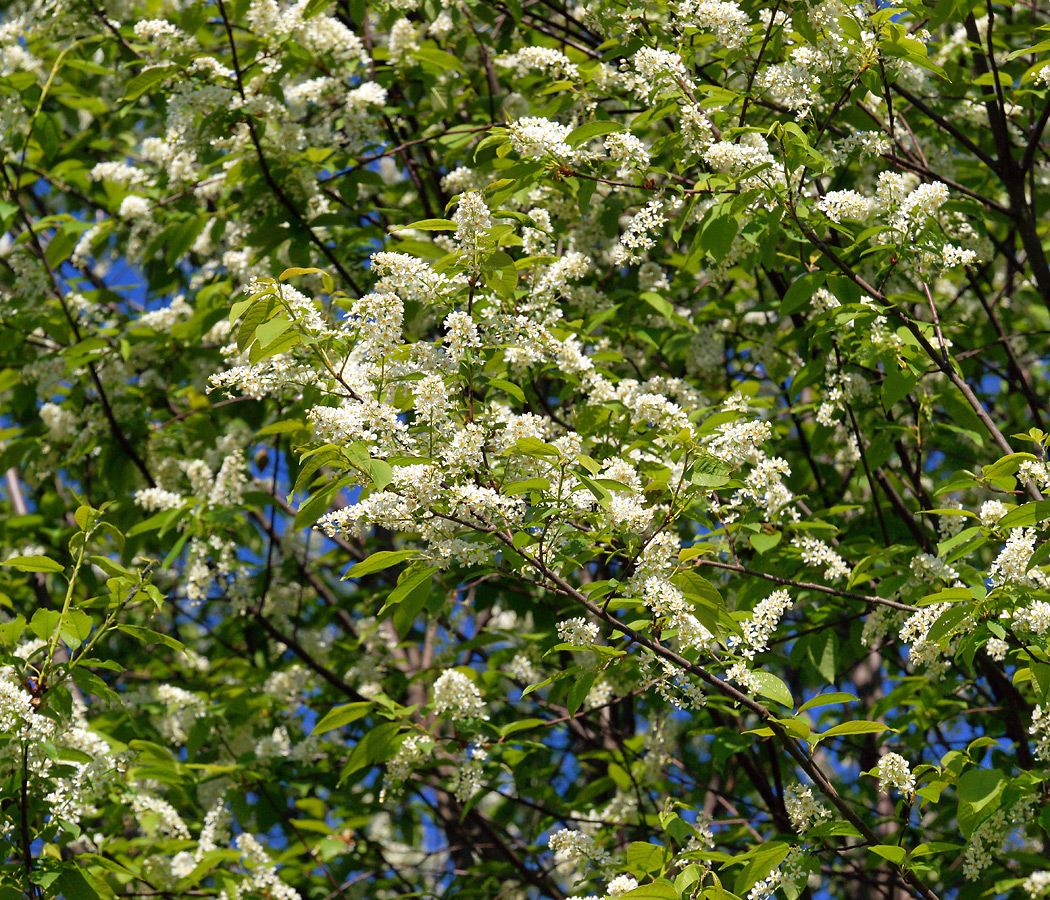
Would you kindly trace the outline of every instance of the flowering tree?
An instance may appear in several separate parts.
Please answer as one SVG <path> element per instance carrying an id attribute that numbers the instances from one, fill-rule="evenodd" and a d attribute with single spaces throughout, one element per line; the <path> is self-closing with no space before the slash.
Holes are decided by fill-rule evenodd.
<path id="1" fill-rule="evenodd" d="M 12 0 L 0 16 L 0 375 L 4 485 L 0 582 L 0 897 L 553 898 L 1041 897 L 1049 893 L 1050 741 L 1050 468 L 1047 464 L 1050 150 L 1050 15 L 1035 2 L 774 0 L 455 0 L 153 0 Z"/>

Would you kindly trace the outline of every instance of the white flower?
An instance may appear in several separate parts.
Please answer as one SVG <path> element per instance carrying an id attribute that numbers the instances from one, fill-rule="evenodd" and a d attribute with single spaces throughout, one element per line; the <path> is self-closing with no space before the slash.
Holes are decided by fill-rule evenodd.
<path id="1" fill-rule="evenodd" d="M 473 718 L 489 719 L 486 708 L 478 688 L 470 678 L 458 670 L 452 669 L 446 671 L 438 678 L 433 687 L 431 703 L 435 712 L 441 714 L 448 712 L 454 720 Z"/>
<path id="2" fill-rule="evenodd" d="M 792 605 L 792 599 L 786 590 L 781 589 L 774 592 L 757 604 L 748 619 L 741 623 L 741 628 L 744 633 L 744 640 L 747 645 L 742 652 L 749 659 L 753 659 L 755 653 L 765 650 L 770 636 L 776 628 L 783 615 Z"/>
<path id="3" fill-rule="evenodd" d="M 838 580 L 849 576 L 850 568 L 842 558 L 825 543 L 808 535 L 803 535 L 792 539 L 792 545 L 800 550 L 803 561 L 810 566 L 816 567 L 825 566 L 824 579 L 831 581 Z"/>
<path id="4" fill-rule="evenodd" d="M 608 859 L 608 855 L 598 847 L 593 837 L 580 831 L 563 828 L 549 836 L 548 845 L 556 859 L 573 861 L 583 858 L 592 859 L 601 863 Z"/>
<path id="5" fill-rule="evenodd" d="M 416 32 L 415 27 L 409 19 L 403 17 L 397 20 L 390 29 L 388 43 L 390 60 L 395 64 L 401 63 L 405 56 L 419 49 L 419 45 L 416 41 Z"/>
<path id="6" fill-rule="evenodd" d="M 1037 898 L 1045 896 L 1050 890 L 1050 870 L 1037 870 L 1029 875 L 1022 884 L 1022 889 L 1032 898 Z"/>
<path id="7" fill-rule="evenodd" d="M 600 633 L 597 625 L 586 621 L 583 617 L 577 617 L 560 622 L 557 626 L 557 632 L 560 639 L 564 642 L 579 646 L 583 646 L 595 643 Z"/>
<path id="8" fill-rule="evenodd" d="M 795 786 L 789 789 L 785 797 L 785 806 L 793 826 L 798 833 L 803 834 L 811 828 L 830 818 L 831 814 L 829 810 L 815 800 L 811 788 L 804 786 Z"/>
<path id="9" fill-rule="evenodd" d="M 541 159 L 550 156 L 560 160 L 571 160 L 575 154 L 573 149 L 566 141 L 570 128 L 542 117 L 521 117 L 511 123 L 508 128 L 508 135 L 512 146 L 517 153 L 526 158 Z"/>
<path id="10" fill-rule="evenodd" d="M 149 201 L 144 197 L 138 195 L 130 194 L 122 200 L 119 210 L 119 214 L 122 218 L 135 219 L 143 217 L 149 214 L 151 207 Z"/>
<path id="11" fill-rule="evenodd" d="M 638 887 L 638 881 L 632 876 L 624 874 L 616 877 L 609 882 L 607 888 L 607 892 L 610 897 L 617 897 L 627 893 Z"/>
<path id="12" fill-rule="evenodd" d="M 878 764 L 879 790 L 887 794 L 891 786 L 906 796 L 912 795 L 915 790 L 915 781 L 907 761 L 899 754 L 890 752 L 881 757 Z"/>
<path id="13" fill-rule="evenodd" d="M 607 135 L 604 141 L 605 149 L 613 160 L 625 168 L 633 166 L 643 168 L 649 164 L 649 155 L 644 143 L 638 138 L 628 133 L 616 133 Z"/>
<path id="14" fill-rule="evenodd" d="M 985 501 L 980 507 L 979 514 L 982 525 L 990 528 L 995 526 L 999 519 L 1006 515 L 1009 509 L 1005 504 L 998 500 L 994 500 Z"/>
<path id="15" fill-rule="evenodd" d="M 818 202 L 817 207 L 832 221 L 837 223 L 845 219 L 855 219 L 862 220 L 868 216 L 871 200 L 854 190 L 830 191 Z"/>

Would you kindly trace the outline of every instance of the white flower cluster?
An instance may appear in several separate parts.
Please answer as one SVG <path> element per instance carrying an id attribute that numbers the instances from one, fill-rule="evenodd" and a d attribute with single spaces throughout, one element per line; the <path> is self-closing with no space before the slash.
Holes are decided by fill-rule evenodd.
<path id="1" fill-rule="evenodd" d="M 845 219 L 863 220 L 868 216 L 872 202 L 865 196 L 854 190 L 829 191 L 818 201 L 817 208 L 823 212 L 831 221 L 838 223 Z"/>
<path id="2" fill-rule="evenodd" d="M 622 874 L 609 881 L 607 887 L 607 895 L 610 897 L 618 897 L 631 891 L 638 887 L 638 882 L 632 875 Z"/>
<path id="3" fill-rule="evenodd" d="M 40 418 L 48 429 L 48 435 L 50 440 L 61 442 L 65 442 L 76 436 L 79 424 L 76 414 L 62 406 L 48 401 L 42 405 L 39 411 Z"/>
<path id="4" fill-rule="evenodd" d="M 1050 870 L 1037 870 L 1026 877 L 1022 883 L 1022 890 L 1026 892 L 1030 898 L 1040 898 L 1046 896 L 1050 891 Z"/>
<path id="5" fill-rule="evenodd" d="M 1035 740 L 1034 754 L 1037 759 L 1046 762 L 1050 762 L 1050 707 L 1045 708 L 1040 704 L 1033 709 L 1032 716 L 1032 722 L 1028 732 Z"/>
<path id="6" fill-rule="evenodd" d="M 460 246 L 461 252 L 467 255 L 475 254 L 493 224 L 490 211 L 480 192 L 471 191 L 461 195 L 457 209 L 451 219 L 457 224 L 455 239 Z"/>
<path id="7" fill-rule="evenodd" d="M 982 525 L 989 528 L 994 528 L 999 520 L 1009 512 L 1010 507 L 998 500 L 992 500 L 983 502 L 979 510 L 979 515 Z"/>
<path id="8" fill-rule="evenodd" d="M 987 868 L 993 863 L 995 855 L 1010 845 L 1016 846 L 1018 834 L 1022 833 L 1032 818 L 1034 799 L 1029 797 L 1006 807 L 1001 807 L 975 829 L 964 852 L 962 870 L 965 878 L 972 881 L 977 879 L 983 870 Z"/>
<path id="9" fill-rule="evenodd" d="M 523 48 L 511 54 L 505 54 L 496 60 L 499 65 L 514 69 L 516 75 L 523 76 L 535 70 L 560 79 L 576 79 L 579 75 L 578 67 L 561 51 L 546 47 L 532 46 Z"/>
<path id="10" fill-rule="evenodd" d="M 529 159 L 544 159 L 550 157 L 561 162 L 569 162 L 575 157 L 575 150 L 565 141 L 572 129 L 543 117 L 522 117 L 512 122 L 508 127 L 508 135 L 511 145 L 518 154 Z"/>
<path id="11" fill-rule="evenodd" d="M 999 588 L 1011 585 L 1016 585 L 1046 589 L 1050 589 L 1050 579 L 1038 567 L 1025 572 L 1034 551 L 1037 534 L 1035 528 L 1019 528 L 1011 531 L 1003 548 L 989 570 L 989 578 L 994 586 Z"/>
<path id="12" fill-rule="evenodd" d="M 668 219 L 664 213 L 665 203 L 662 198 L 655 198 L 628 220 L 627 224 L 618 241 L 610 251 L 610 260 L 615 265 L 634 264 L 642 262 L 646 253 L 657 245 L 654 234 L 662 228 Z"/>
<path id="13" fill-rule="evenodd" d="M 1013 628 L 1025 630 L 1038 635 L 1043 635 L 1050 631 L 1050 602 L 1039 600 L 1034 600 L 1026 606 L 1015 609 L 1011 615 Z"/>
<path id="14" fill-rule="evenodd" d="M 750 19 L 735 0 L 681 0 L 678 6 L 678 15 L 681 19 L 699 29 L 713 32 L 716 40 L 728 49 L 736 49 L 742 46 L 750 35 L 751 25 Z"/>
<path id="15" fill-rule="evenodd" d="M 815 799 L 811 788 L 807 786 L 794 786 L 787 791 L 785 798 L 785 806 L 794 829 L 801 834 L 829 819 L 831 815 L 830 811 Z"/>
<path id="16" fill-rule="evenodd" d="M 909 762 L 898 754 L 892 752 L 884 755 L 880 758 L 877 768 L 879 780 L 879 790 L 886 794 L 891 787 L 909 798 L 915 791 L 915 779 L 911 772 Z"/>
<path id="17" fill-rule="evenodd" d="M 900 630 L 899 639 L 908 645 L 908 657 L 912 666 L 924 667 L 931 678 L 938 679 L 944 676 L 951 655 L 954 651 L 955 640 L 951 642 L 943 649 L 937 642 L 928 640 L 928 632 L 943 612 L 949 608 L 950 604 L 940 603 L 920 608 L 908 618 Z"/>
<path id="18" fill-rule="evenodd" d="M 663 578 L 650 575 L 640 586 L 643 599 L 655 616 L 666 617 L 668 626 L 676 630 L 679 643 L 683 649 L 693 648 L 702 651 L 710 650 L 715 644 L 715 638 L 691 611 L 683 593 L 670 582 Z"/>
<path id="19" fill-rule="evenodd" d="M 833 581 L 848 577 L 850 573 L 850 568 L 842 558 L 830 547 L 826 543 L 808 535 L 793 537 L 791 542 L 800 552 L 803 561 L 806 565 L 814 567 L 825 567 L 824 578 L 829 581 Z"/>
<path id="20" fill-rule="evenodd" d="M 706 449 L 714 456 L 726 462 L 737 463 L 754 460 L 758 446 L 772 437 L 772 427 L 769 422 L 758 420 L 722 423 L 715 434 L 705 439 Z"/>
<path id="21" fill-rule="evenodd" d="M 581 831 L 563 828 L 551 834 L 548 839 L 548 845 L 557 860 L 568 861 L 577 861 L 583 859 L 589 859 L 599 863 L 605 863 L 609 858 L 608 854 L 597 845 L 593 837 Z"/>
<path id="22" fill-rule="evenodd" d="M 627 133 L 616 133 L 606 136 L 604 142 L 605 148 L 611 159 L 620 164 L 623 172 L 632 167 L 644 168 L 649 165 L 650 157 L 644 143 L 634 135 Z"/>
<path id="23" fill-rule="evenodd" d="M 581 617 L 576 617 L 558 623 L 557 632 L 560 639 L 564 642 L 579 646 L 587 646 L 596 642 L 600 633 L 598 626 Z"/>
<path id="24" fill-rule="evenodd" d="M 775 591 L 756 605 L 749 617 L 740 624 L 744 637 L 741 652 L 748 660 L 753 660 L 756 653 L 767 649 L 769 638 L 775 630 L 785 612 L 792 606 L 792 599 L 785 589 Z"/>
<path id="25" fill-rule="evenodd" d="M 489 719 L 487 711 L 479 690 L 473 681 L 466 674 L 451 668 L 442 673 L 433 686 L 431 701 L 434 711 L 439 714 L 449 713 L 452 719 L 457 720 L 469 718 Z"/>
<path id="26" fill-rule="evenodd" d="M 488 757 L 488 753 L 485 749 L 476 746 L 469 749 L 467 758 L 461 763 L 453 774 L 451 787 L 458 801 L 465 804 L 478 793 L 482 786 L 482 780 L 484 772 L 484 763 Z"/>

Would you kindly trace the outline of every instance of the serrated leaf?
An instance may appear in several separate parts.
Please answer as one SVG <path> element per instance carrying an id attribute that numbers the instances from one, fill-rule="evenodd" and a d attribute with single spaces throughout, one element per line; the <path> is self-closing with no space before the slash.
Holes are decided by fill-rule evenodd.
<path id="1" fill-rule="evenodd" d="M 671 580 L 680 589 L 691 604 L 695 615 L 706 628 L 725 646 L 730 636 L 744 637 L 739 625 L 730 615 L 720 594 L 713 584 L 695 572 L 687 570 L 676 574 Z"/>
<path id="2" fill-rule="evenodd" d="M 611 120 L 600 120 L 583 124 L 572 130 L 566 138 L 566 143 L 575 148 L 595 137 L 613 133 L 624 132 L 628 130 L 625 125 Z"/>
<path id="3" fill-rule="evenodd" d="M 881 733 L 890 729 L 884 724 L 879 722 L 865 721 L 849 721 L 834 726 L 822 733 L 815 736 L 821 740 L 833 737 L 858 734 Z"/>
<path id="4" fill-rule="evenodd" d="M 619 896 L 633 900 L 678 900 L 678 893 L 671 884 L 664 882 L 655 882 L 647 884 L 643 884 Z"/>
<path id="5" fill-rule="evenodd" d="M 997 528 L 1024 527 L 1031 526 L 1050 518 L 1050 501 L 1043 500 L 1028 502 L 1009 512 L 995 523 Z"/>
<path id="6" fill-rule="evenodd" d="M 384 570 L 404 561 L 419 556 L 418 551 L 412 550 L 402 550 L 398 551 L 378 551 L 366 559 L 357 563 L 349 569 L 344 578 L 358 578 Z"/>
<path id="7" fill-rule="evenodd" d="M 899 866 L 903 864 L 906 857 L 906 853 L 903 847 L 892 845 L 876 845 L 868 848 L 870 852 Z"/>
<path id="8" fill-rule="evenodd" d="M 123 99 L 124 102 L 136 100 L 156 85 L 165 80 L 179 71 L 179 67 L 173 64 L 153 66 L 141 72 L 128 82 Z"/>
<path id="9" fill-rule="evenodd" d="M 432 218 L 417 221 L 405 226 L 399 226 L 391 230 L 398 231 L 410 229 L 424 231 L 455 231 L 458 226 L 454 221 L 448 219 Z"/>
<path id="10" fill-rule="evenodd" d="M 318 720 L 310 734 L 315 735 L 322 734 L 344 726 L 358 720 L 368 714 L 374 705 L 369 702 L 355 702 L 335 707 Z"/>
<path id="11" fill-rule="evenodd" d="M 757 694 L 773 700 L 790 709 L 795 705 L 788 687 L 779 677 L 765 670 L 754 670 L 751 674 L 751 681 Z"/>
<path id="12" fill-rule="evenodd" d="M 519 386 L 507 381 L 501 379 L 489 378 L 488 385 L 504 392 L 515 398 L 518 402 L 525 403 L 525 398 L 524 393 Z"/>
<path id="13" fill-rule="evenodd" d="M 799 713 L 829 705 L 838 705 L 852 702 L 856 702 L 860 699 L 856 695 L 845 692 L 827 692 L 816 696 L 805 702 L 799 709 Z"/>
<path id="14" fill-rule="evenodd" d="M 953 605 L 941 613 L 927 632 L 926 641 L 936 643 L 949 634 L 971 615 L 970 610 L 968 606 Z"/>
<path id="15" fill-rule="evenodd" d="M 595 672 L 585 672 L 582 676 L 574 680 L 570 688 L 567 703 L 568 714 L 574 717 L 582 705 L 590 691 L 596 677 Z"/>
<path id="16" fill-rule="evenodd" d="M 132 636 L 146 644 L 160 644 L 181 652 L 185 650 L 184 644 L 170 636 L 145 627 L 127 624 L 117 624 L 116 628 Z"/>
<path id="17" fill-rule="evenodd" d="M 826 274 L 821 271 L 807 273 L 798 278 L 788 287 L 780 304 L 779 313 L 783 316 L 788 316 L 804 308 L 809 302 L 816 290 L 824 284 L 826 279 Z"/>
<path id="18" fill-rule="evenodd" d="M 44 556 L 35 555 L 16 556 L 3 561 L 0 565 L 12 567 L 23 572 L 61 573 L 65 568 L 59 563 Z"/>

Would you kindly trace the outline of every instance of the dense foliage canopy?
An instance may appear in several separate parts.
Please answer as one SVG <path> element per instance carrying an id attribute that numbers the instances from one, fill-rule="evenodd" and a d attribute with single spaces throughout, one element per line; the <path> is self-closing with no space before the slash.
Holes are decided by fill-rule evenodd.
<path id="1" fill-rule="evenodd" d="M 1050 15 L 1039 1 L 826 0 L 8 0 L 0 10 L 0 471 L 4 472 L 0 542 L 0 897 L 481 898 L 1023 898 L 1050 895 L 1050 654 L 1050 474 L 1048 436 Z"/>

